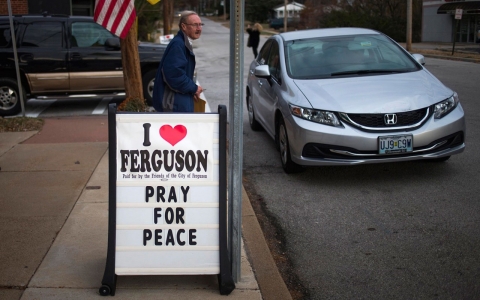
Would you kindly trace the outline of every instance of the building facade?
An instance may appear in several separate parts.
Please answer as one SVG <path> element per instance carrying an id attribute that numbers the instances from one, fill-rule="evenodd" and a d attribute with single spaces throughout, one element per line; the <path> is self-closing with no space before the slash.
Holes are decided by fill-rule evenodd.
<path id="1" fill-rule="evenodd" d="M 285 7 L 287 11 L 287 17 L 290 18 L 298 17 L 300 16 L 300 12 L 305 8 L 305 5 L 293 1 L 285 6 L 286 5 L 280 5 L 274 8 L 274 17 L 277 18 L 284 18 L 285 14 Z"/>
<path id="2" fill-rule="evenodd" d="M 454 0 L 423 0 L 422 35 L 422 42 L 446 42 L 475 43 L 480 43 L 480 1 L 472 1 L 466 0 L 462 1 Z M 461 20 L 457 13 L 457 9 L 462 9 Z"/>

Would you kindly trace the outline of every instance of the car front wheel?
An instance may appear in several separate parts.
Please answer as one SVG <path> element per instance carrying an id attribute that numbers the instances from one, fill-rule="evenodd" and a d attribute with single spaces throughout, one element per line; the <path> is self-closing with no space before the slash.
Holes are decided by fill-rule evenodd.
<path id="1" fill-rule="evenodd" d="M 252 98 L 249 92 L 247 92 L 247 106 L 248 110 L 249 124 L 252 130 L 255 131 L 259 131 L 261 128 L 261 126 L 256 119 L 252 101 Z"/>
<path id="2" fill-rule="evenodd" d="M 284 121 L 283 119 L 280 119 L 278 127 L 278 137 L 277 141 L 281 159 L 282 166 L 286 174 L 288 174 L 300 172 L 302 169 L 302 167 L 291 160 L 290 149 L 288 136 Z"/>
<path id="3" fill-rule="evenodd" d="M 155 69 L 147 72 L 142 76 L 142 81 L 144 97 L 146 101 L 146 102 L 149 106 L 153 106 L 153 91 L 156 74 L 156 70 Z"/>
<path id="4" fill-rule="evenodd" d="M 9 116 L 18 114 L 21 110 L 21 102 L 18 84 L 15 80 L 8 78 L 0 78 L 0 116 Z"/>

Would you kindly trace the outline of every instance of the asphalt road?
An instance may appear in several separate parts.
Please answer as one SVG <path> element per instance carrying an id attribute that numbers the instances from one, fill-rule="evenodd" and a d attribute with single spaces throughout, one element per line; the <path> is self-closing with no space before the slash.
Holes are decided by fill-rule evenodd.
<path id="1" fill-rule="evenodd" d="M 308 299 L 480 299 L 480 205 L 479 200 L 480 184 L 480 155 L 478 149 L 479 124 L 478 81 L 480 77 L 480 66 L 476 64 L 427 58 L 427 68 L 448 86 L 457 91 L 466 113 L 467 129 L 467 147 L 465 152 L 444 163 L 434 163 L 425 161 L 345 167 L 326 167 L 306 169 L 302 174 L 287 175 L 283 172 L 273 140 L 264 132 L 252 132 L 245 121 L 244 127 L 244 173 L 252 201 L 261 202 L 272 222 L 277 225 L 286 256 L 292 263 L 294 272 L 306 289 Z"/>
<path id="2" fill-rule="evenodd" d="M 466 112 L 467 130 L 467 147 L 464 153 L 454 156 L 446 163 L 416 162 L 347 167 L 310 168 L 299 174 L 287 175 L 283 172 L 273 140 L 264 132 L 254 132 L 250 130 L 245 106 L 244 111 L 244 165 L 243 169 L 247 190 L 252 196 L 251 201 L 261 202 L 270 221 L 277 226 L 279 243 L 284 247 L 284 255 L 292 264 L 291 272 L 296 275 L 307 291 L 306 299 L 480 299 L 480 205 L 479 201 L 480 187 L 479 123 L 478 83 L 480 68 L 478 64 L 426 58 L 427 68 L 444 83 L 459 93 L 461 102 Z M 202 38 L 194 43 L 197 59 L 197 76 L 200 84 L 207 89 L 205 93 L 213 112 L 219 104 L 229 105 L 229 30 L 205 18 Z M 100 98 L 92 101 L 58 100 L 43 108 L 44 103 L 29 102 L 27 109 L 33 104 L 38 117 L 65 115 L 105 113 L 102 109 L 111 99 Z M 253 56 L 251 49 L 245 47 L 245 75 Z"/>

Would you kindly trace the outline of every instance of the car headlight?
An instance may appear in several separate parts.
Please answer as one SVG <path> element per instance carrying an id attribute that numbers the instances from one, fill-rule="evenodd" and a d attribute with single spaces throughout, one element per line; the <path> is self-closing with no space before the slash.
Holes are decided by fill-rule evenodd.
<path id="1" fill-rule="evenodd" d="M 326 125 L 337 127 L 342 127 L 342 125 L 334 112 L 304 108 L 292 105 L 290 105 L 290 110 L 293 115 L 306 120 Z"/>
<path id="2" fill-rule="evenodd" d="M 436 104 L 435 103 L 434 110 L 434 115 L 435 119 L 439 119 L 443 117 L 455 109 L 459 102 L 459 98 L 457 93 L 454 93 L 451 97 L 443 101 Z"/>

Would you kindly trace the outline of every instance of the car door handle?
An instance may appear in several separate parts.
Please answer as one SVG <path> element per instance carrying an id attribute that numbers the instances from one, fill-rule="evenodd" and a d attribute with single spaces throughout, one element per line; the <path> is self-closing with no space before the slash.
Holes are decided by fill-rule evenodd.
<path id="1" fill-rule="evenodd" d="M 25 62 L 29 62 L 34 60 L 34 58 L 33 54 L 23 54 L 22 56 L 21 54 L 20 61 Z"/>
<path id="2" fill-rule="evenodd" d="M 250 75 L 254 75 L 254 71 L 252 70 L 250 70 Z"/>
<path id="3" fill-rule="evenodd" d="M 70 56 L 70 60 L 80 60 L 82 59 L 80 53 L 71 53 Z"/>
<path id="4" fill-rule="evenodd" d="M 258 84 L 261 88 L 263 84 L 260 80 L 259 81 L 258 79 Z"/>

